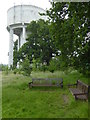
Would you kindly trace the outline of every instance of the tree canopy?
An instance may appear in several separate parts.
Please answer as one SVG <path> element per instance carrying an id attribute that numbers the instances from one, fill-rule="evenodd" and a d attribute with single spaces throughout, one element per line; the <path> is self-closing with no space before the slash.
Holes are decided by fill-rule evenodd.
<path id="1" fill-rule="evenodd" d="M 74 3 L 74 2 L 67 3 L 63 2 L 64 3 L 56 2 L 57 3 L 52 2 L 52 8 L 49 8 L 51 9 L 47 11 L 47 15 L 49 16 L 49 20 L 51 24 L 50 29 L 51 34 L 53 39 L 55 42 L 54 42 L 61 52 L 62 59 L 64 62 L 66 67 L 68 66 L 72 66 L 78 69 L 82 72 L 86 73 L 86 72 L 88 73 L 90 66 L 89 49 L 90 51 L 90 41 L 89 24 L 89 19 L 90 21 L 89 12 L 90 2 L 82 3 L 84 2 L 78 2 Z"/>
<path id="2" fill-rule="evenodd" d="M 45 22 L 45 21 L 41 19 L 37 21 L 33 21 L 28 25 L 27 29 L 28 33 L 28 36 L 25 44 L 21 47 L 19 51 L 20 59 L 22 58 L 22 61 L 27 55 L 31 63 L 34 57 L 34 59 L 39 59 L 42 64 L 44 63 L 48 65 L 51 58 L 52 58 L 53 54 L 57 54 L 57 49 L 55 48 L 55 44 L 54 46 L 52 39 L 51 41 L 51 36 L 49 32 L 49 27 L 48 22 Z"/>

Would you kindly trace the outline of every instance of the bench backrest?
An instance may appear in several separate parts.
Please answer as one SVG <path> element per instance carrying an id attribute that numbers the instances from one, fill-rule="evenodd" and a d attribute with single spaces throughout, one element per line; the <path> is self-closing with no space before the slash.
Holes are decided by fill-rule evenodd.
<path id="1" fill-rule="evenodd" d="M 32 78 L 32 82 L 37 81 L 37 82 L 41 82 L 44 83 L 42 82 L 46 83 L 45 82 L 49 84 L 54 84 L 52 83 L 59 85 L 61 83 L 63 83 L 63 79 L 61 78 Z"/>
<path id="2" fill-rule="evenodd" d="M 87 93 L 89 92 L 89 86 L 81 81 L 79 80 L 77 80 L 77 88 L 81 90 L 82 92 Z"/>

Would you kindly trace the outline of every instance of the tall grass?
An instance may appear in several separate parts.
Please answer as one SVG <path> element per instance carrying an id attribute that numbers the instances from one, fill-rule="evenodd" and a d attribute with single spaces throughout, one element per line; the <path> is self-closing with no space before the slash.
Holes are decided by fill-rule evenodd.
<path id="1" fill-rule="evenodd" d="M 69 91 L 68 87 L 67 86 L 68 83 L 75 83 L 77 79 L 80 79 L 86 83 L 88 83 L 88 79 L 76 71 L 71 72 L 66 74 L 66 73 L 59 71 L 57 71 L 53 73 L 47 71 L 45 72 L 32 72 L 30 77 L 26 77 L 22 75 L 10 73 L 7 75 L 3 74 L 3 78 L 2 101 L 2 112 L 3 118 L 88 118 L 88 102 L 82 101 L 76 101 Z M 64 87 L 63 89 L 56 87 L 35 87 L 30 89 L 28 88 L 28 84 L 31 80 L 32 77 L 43 78 L 57 78 L 62 77 L 64 82 Z"/>

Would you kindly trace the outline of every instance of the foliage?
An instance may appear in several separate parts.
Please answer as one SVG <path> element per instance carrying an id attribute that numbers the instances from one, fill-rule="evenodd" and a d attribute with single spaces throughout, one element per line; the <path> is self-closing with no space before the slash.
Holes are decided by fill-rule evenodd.
<path id="1" fill-rule="evenodd" d="M 0 71 L 4 71 L 6 66 L 5 66 L 2 64 L 0 64 Z"/>
<path id="2" fill-rule="evenodd" d="M 89 16 L 89 12 L 90 2 L 85 3 L 81 2 L 74 3 L 74 2 L 67 3 L 63 2 L 63 3 L 58 2 L 54 3 L 52 1 L 52 8 L 49 9 L 51 10 L 47 10 L 47 14 L 49 17 L 49 21 L 51 25 L 50 28 L 50 32 L 52 36 L 53 40 L 55 44 L 61 52 L 62 61 L 64 62 L 65 67 L 72 66 L 81 71 L 82 73 L 87 74 L 90 68 L 90 58 L 87 56 L 89 56 L 90 42 L 89 25 L 89 20 L 90 20 Z"/>
<path id="3" fill-rule="evenodd" d="M 23 60 L 27 55 L 31 63 L 34 58 L 35 60 L 38 59 L 40 60 L 40 63 L 44 64 L 44 63 L 48 65 L 51 58 L 52 58 L 54 52 L 54 54 L 56 54 L 56 50 L 57 51 L 51 39 L 51 37 L 49 33 L 49 27 L 48 22 L 45 22 L 45 21 L 41 19 L 37 21 L 33 21 L 28 25 L 27 30 L 29 33 L 28 32 L 27 42 L 20 48 L 19 53 L 20 58 L 18 58 Z"/>
<path id="4" fill-rule="evenodd" d="M 48 70 L 48 66 L 44 64 L 40 66 L 39 69 L 39 70 L 44 72 Z"/>
<path id="5" fill-rule="evenodd" d="M 5 70 L 5 74 L 8 75 L 9 71 L 8 66 L 6 66 Z"/>
<path id="6" fill-rule="evenodd" d="M 5 74 L 8 75 L 9 71 L 8 65 L 0 64 L 0 69 L 2 72 L 3 70 Z"/>
<path id="7" fill-rule="evenodd" d="M 54 73 L 53 72 L 55 71 L 60 70 L 60 65 L 61 63 L 58 57 L 57 57 L 53 59 L 51 59 L 51 60 L 48 68 L 50 72 Z"/>
<path id="8" fill-rule="evenodd" d="M 18 70 L 19 69 L 14 69 L 13 72 L 15 74 L 17 74 Z"/>
<path id="9" fill-rule="evenodd" d="M 0 71 L 2 71 L 2 64 L 0 64 Z"/>
<path id="10" fill-rule="evenodd" d="M 28 34 L 27 41 L 20 49 L 17 57 L 16 56 L 15 58 L 16 54 L 14 54 L 14 65 L 16 66 L 17 60 L 16 58 L 18 57 L 19 61 L 22 60 L 23 62 L 27 55 L 28 56 L 29 62 L 31 65 L 33 62 L 33 68 L 34 70 L 38 68 L 44 70 L 46 70 L 48 65 L 49 67 L 49 70 L 52 69 L 51 71 L 57 70 L 57 62 L 54 67 L 54 62 L 55 61 L 51 62 L 52 58 L 57 58 L 55 57 L 59 56 L 59 62 L 60 69 L 64 70 L 68 70 L 69 67 L 71 67 L 78 70 L 85 75 L 90 75 L 90 57 L 88 57 L 89 55 L 90 45 L 90 41 L 89 22 L 90 18 L 89 17 L 89 12 L 90 2 L 82 3 L 84 2 L 71 2 L 67 3 L 63 2 L 51 2 L 52 6 L 48 11 L 47 9 L 46 15 L 48 15 L 48 21 L 45 21 L 41 19 L 37 21 L 33 21 L 29 24 L 27 28 Z M 49 66 L 49 64 L 53 64 L 51 65 Z M 35 60 L 34 62 L 32 61 Z M 39 59 L 39 63 L 38 61 Z"/>
<path id="11" fill-rule="evenodd" d="M 32 70 L 35 71 L 37 70 L 37 62 L 33 57 L 32 64 Z"/>
<path id="12" fill-rule="evenodd" d="M 20 69 L 22 70 L 24 75 L 29 76 L 30 76 L 32 68 L 31 70 L 31 68 L 30 63 L 28 58 L 27 56 L 21 64 L 22 68 Z"/>

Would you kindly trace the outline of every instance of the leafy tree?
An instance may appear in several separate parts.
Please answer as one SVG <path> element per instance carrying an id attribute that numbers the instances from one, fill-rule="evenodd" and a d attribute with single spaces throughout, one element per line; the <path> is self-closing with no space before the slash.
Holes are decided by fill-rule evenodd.
<path id="1" fill-rule="evenodd" d="M 45 22 L 45 21 L 41 19 L 37 21 L 33 21 L 28 25 L 27 30 L 29 32 L 28 34 L 27 41 L 22 47 L 19 51 L 19 59 L 22 59 L 23 60 L 27 55 L 31 63 L 34 57 L 35 61 L 37 59 L 39 59 L 42 64 L 44 64 L 44 63 L 48 65 L 51 58 L 52 58 L 53 54 L 57 54 L 57 50 L 54 45 L 51 37 L 49 31 L 49 27 L 48 22 Z"/>
<path id="2" fill-rule="evenodd" d="M 89 42 L 90 38 L 88 34 L 89 34 L 89 20 L 90 20 L 89 16 L 89 12 L 90 2 L 82 3 L 84 2 L 77 3 L 79 2 L 73 3 L 75 2 L 69 3 L 63 3 L 55 2 L 57 3 L 52 3 L 52 8 L 49 8 L 51 9 L 47 11 L 47 15 L 49 16 L 49 20 L 51 25 L 50 27 L 50 31 L 52 35 L 52 37 L 56 46 L 58 47 L 61 52 L 61 56 L 65 66 L 67 67 L 69 66 L 73 66 L 77 69 L 78 69 L 83 73 L 88 73 L 88 72 L 90 68 L 90 58 L 88 57 L 89 53 L 90 46 L 89 48 L 90 40 Z"/>
<path id="3" fill-rule="evenodd" d="M 89 31 L 89 19 L 90 21 L 89 14 L 89 10 L 90 2 L 86 3 L 76 3 L 76 4 L 74 3 L 69 5 L 69 10 L 67 11 L 70 11 L 69 18 L 72 23 L 74 27 L 73 34 L 74 32 L 73 41 L 74 42 L 73 45 L 74 49 L 73 54 L 73 61 L 75 68 L 79 68 L 79 70 L 83 73 L 87 73 L 89 71 L 90 65 L 90 58 L 88 57 L 89 53 L 90 46 L 89 48 L 90 41 L 90 37 L 89 37 L 90 35 L 88 35 Z"/>

